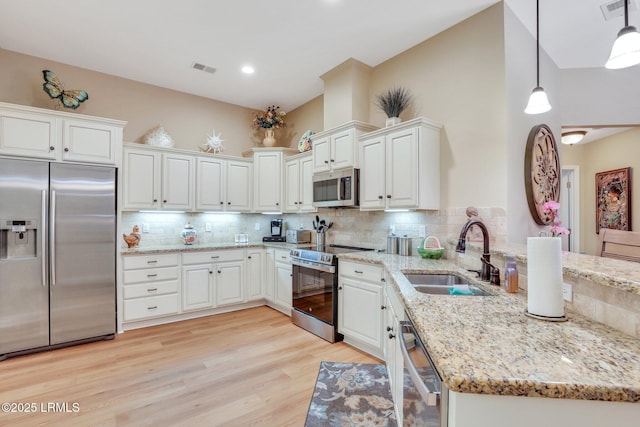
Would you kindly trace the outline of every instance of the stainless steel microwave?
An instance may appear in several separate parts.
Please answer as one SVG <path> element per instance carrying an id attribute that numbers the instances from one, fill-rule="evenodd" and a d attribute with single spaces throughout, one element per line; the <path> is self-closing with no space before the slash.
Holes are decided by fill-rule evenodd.
<path id="1" fill-rule="evenodd" d="M 357 207 L 359 204 L 359 169 L 352 168 L 338 170 L 313 174 L 313 207 Z"/>

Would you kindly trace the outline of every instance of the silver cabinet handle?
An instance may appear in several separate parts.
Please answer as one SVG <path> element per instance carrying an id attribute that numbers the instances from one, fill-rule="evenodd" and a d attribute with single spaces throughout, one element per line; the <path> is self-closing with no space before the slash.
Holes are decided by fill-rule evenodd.
<path id="1" fill-rule="evenodd" d="M 211 259 L 219 259 L 219 256 L 211 256 Z"/>
<path id="2" fill-rule="evenodd" d="M 355 270 L 354 269 L 354 273 L 359 274 L 363 274 L 363 271 Z"/>
<path id="3" fill-rule="evenodd" d="M 46 265 L 47 258 L 46 249 L 46 232 L 47 234 L 46 225 L 46 197 L 47 193 L 46 190 L 42 190 L 41 199 L 42 206 L 41 211 L 41 229 L 42 227 L 41 236 L 41 256 L 42 272 L 41 270 L 42 278 L 42 286 L 45 287 L 47 286 Z"/>
<path id="4" fill-rule="evenodd" d="M 158 262 L 157 260 L 149 260 L 148 259 L 147 264 L 154 264 Z"/>
<path id="5" fill-rule="evenodd" d="M 157 277 L 157 273 L 153 273 L 155 274 L 147 274 L 147 276 L 148 278 Z"/>
<path id="6" fill-rule="evenodd" d="M 150 292 L 156 292 L 157 290 L 157 288 L 148 288 L 147 291 Z"/>
<path id="7" fill-rule="evenodd" d="M 150 306 L 146 309 L 150 310 L 154 310 L 158 308 L 157 304 L 156 306 Z"/>
<path id="8" fill-rule="evenodd" d="M 55 270 L 56 264 L 55 255 L 55 228 L 56 194 L 55 190 L 51 190 L 50 215 L 50 224 L 49 229 L 50 233 L 50 237 L 49 241 L 50 245 L 50 275 L 51 285 L 55 286 L 56 271 Z"/>

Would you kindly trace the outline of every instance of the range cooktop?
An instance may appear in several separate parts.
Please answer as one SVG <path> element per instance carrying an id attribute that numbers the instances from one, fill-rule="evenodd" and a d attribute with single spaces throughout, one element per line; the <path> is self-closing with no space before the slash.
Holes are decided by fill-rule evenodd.
<path id="1" fill-rule="evenodd" d="M 339 245 L 326 245 L 328 246 L 303 248 L 295 248 L 290 250 L 290 256 L 294 259 L 304 260 L 317 262 L 325 264 L 333 264 L 338 261 L 336 256 L 334 255 L 346 253 L 366 251 L 372 251 L 376 249 Z"/>

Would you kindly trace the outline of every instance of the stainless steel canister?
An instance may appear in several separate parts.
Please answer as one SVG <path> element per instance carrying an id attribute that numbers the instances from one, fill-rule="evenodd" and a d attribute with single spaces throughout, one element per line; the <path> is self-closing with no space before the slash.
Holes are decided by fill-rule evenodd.
<path id="1" fill-rule="evenodd" d="M 412 252 L 412 238 L 410 237 L 404 236 L 398 238 L 398 254 L 400 255 L 407 256 L 411 256 Z"/>
<path id="2" fill-rule="evenodd" d="M 398 236 L 390 235 L 387 238 L 387 253 L 390 254 L 398 254 Z"/>
<path id="3" fill-rule="evenodd" d="M 316 246 L 319 248 L 324 247 L 326 242 L 325 239 L 325 233 L 316 233 Z"/>

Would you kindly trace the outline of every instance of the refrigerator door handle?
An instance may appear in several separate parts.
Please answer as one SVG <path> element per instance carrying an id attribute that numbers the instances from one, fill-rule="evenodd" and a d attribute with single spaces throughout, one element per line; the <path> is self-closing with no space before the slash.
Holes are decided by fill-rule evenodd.
<path id="1" fill-rule="evenodd" d="M 41 247 L 41 256 L 42 264 L 41 268 L 42 282 L 42 286 L 45 287 L 47 286 L 47 278 L 46 271 L 47 273 L 46 262 L 47 259 L 46 254 L 46 237 L 47 233 L 46 224 L 47 215 L 46 202 L 47 191 L 42 189 L 41 200 L 42 207 L 41 210 L 41 226 L 42 230 Z"/>
<path id="2" fill-rule="evenodd" d="M 50 258 L 50 265 L 51 285 L 55 286 L 55 281 L 56 275 L 55 268 L 56 264 L 55 259 L 55 223 L 56 201 L 56 194 L 55 190 L 51 190 L 50 213 L 49 236 Z"/>

